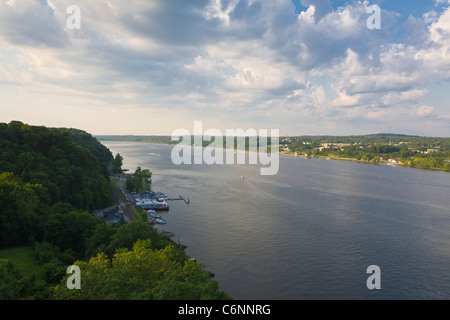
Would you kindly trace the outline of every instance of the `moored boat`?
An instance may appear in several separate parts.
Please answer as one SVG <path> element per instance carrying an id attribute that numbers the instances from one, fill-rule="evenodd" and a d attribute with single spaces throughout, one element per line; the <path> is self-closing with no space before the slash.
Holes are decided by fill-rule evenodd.
<path id="1" fill-rule="evenodd" d="M 154 221 L 159 224 L 166 224 L 167 222 L 167 221 L 161 218 L 155 218 Z"/>
<path id="2" fill-rule="evenodd" d="M 155 218 L 161 218 L 161 216 L 157 214 L 155 210 L 151 209 L 152 210 L 148 210 L 147 213 L 150 217 Z"/>

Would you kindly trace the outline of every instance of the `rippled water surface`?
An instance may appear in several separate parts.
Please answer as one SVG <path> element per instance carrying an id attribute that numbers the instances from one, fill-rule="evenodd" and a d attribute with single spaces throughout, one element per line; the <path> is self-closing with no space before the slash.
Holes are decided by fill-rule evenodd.
<path id="1" fill-rule="evenodd" d="M 429 299 L 450 299 L 450 173 L 388 166 L 378 166 L 353 162 L 280 156 L 279 173 L 274 176 L 261 176 L 258 165 L 173 165 L 171 159 L 171 146 L 154 144 L 102 141 L 114 154 L 119 153 L 124 157 L 124 167 L 133 171 L 138 165 L 153 172 L 153 189 L 175 197 L 182 195 L 191 199 L 189 206 L 182 201 L 169 202 L 171 211 L 163 214 L 168 223 L 158 228 L 174 232 L 187 247 L 186 253 L 206 265 L 224 290 L 236 299 Z M 366 272 L 369 265 L 378 265 L 381 269 L 381 290 L 367 290 L 366 281 L 369 276 Z"/>

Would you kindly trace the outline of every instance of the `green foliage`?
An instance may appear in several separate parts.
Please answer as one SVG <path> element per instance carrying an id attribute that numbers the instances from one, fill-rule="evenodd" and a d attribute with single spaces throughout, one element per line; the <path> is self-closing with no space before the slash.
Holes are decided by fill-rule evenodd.
<path id="1" fill-rule="evenodd" d="M 128 175 L 125 182 L 125 186 L 127 190 L 132 191 L 140 192 L 146 190 L 147 182 L 150 178 L 151 178 L 152 174 L 148 169 L 143 169 L 139 166 L 138 166 L 135 171 L 132 175 Z"/>
<path id="2" fill-rule="evenodd" d="M 20 274 L 16 271 L 12 262 L 6 259 L 0 259 L 0 300 L 13 299 L 18 299 L 20 296 Z"/>
<path id="3" fill-rule="evenodd" d="M 89 151 L 72 142 L 69 136 L 78 136 L 83 137 L 84 144 L 92 147 L 99 142 L 89 135 L 72 129 L 68 131 L 29 126 L 17 121 L 8 124 L 0 123 L 0 247 L 13 246 L 35 241 L 50 241 L 65 249 L 69 248 L 79 253 L 83 250 L 81 242 L 76 241 L 86 233 L 91 231 L 89 218 L 80 216 L 79 210 L 88 211 L 109 206 L 114 202 L 109 187 L 109 181 L 104 173 L 106 166 Z M 66 240 L 70 234 L 75 236 L 70 243 Z M 76 214 L 61 215 L 77 210 Z M 54 231 L 60 227 L 64 231 Z M 82 223 L 76 219 L 87 220 Z"/>
<path id="4" fill-rule="evenodd" d="M 217 282 L 209 279 L 209 272 L 203 270 L 203 266 L 187 259 L 182 263 L 173 259 L 173 251 L 177 250 L 172 246 L 168 246 L 163 249 L 153 249 L 151 240 L 138 240 L 133 246 L 131 251 L 127 249 L 118 250 L 112 259 L 102 253 L 86 262 L 77 260 L 76 264 L 80 267 L 82 275 L 81 290 L 67 290 L 65 278 L 54 290 L 54 299 L 64 299 L 100 300 L 107 299 L 121 300 L 162 299 L 231 299 L 219 287 Z"/>
<path id="5" fill-rule="evenodd" d="M 62 214 L 49 215 L 49 217 L 46 221 L 42 223 L 43 231 L 43 241 L 50 243 L 64 251 L 69 249 L 73 251 L 76 255 L 79 258 L 83 257 L 87 248 L 86 239 L 93 235 L 97 225 L 104 222 L 89 214 L 82 212 L 73 211 Z"/>
<path id="6" fill-rule="evenodd" d="M 77 129 L 69 128 L 71 129 L 65 128 L 52 128 L 52 130 L 57 130 L 65 133 L 69 137 L 71 141 L 83 148 L 90 151 L 98 160 L 105 164 L 109 164 L 113 160 L 113 156 L 110 150 L 102 144 L 94 137 L 88 133 L 84 131 Z"/>
<path id="7" fill-rule="evenodd" d="M 106 164 L 102 163 L 88 150 L 72 142 L 67 131 L 25 125 L 16 121 L 9 124 L 0 123 L 0 172 L 10 172 L 19 177 L 26 183 L 43 185 L 42 195 L 46 194 L 48 202 L 55 203 L 59 201 L 69 203 L 77 208 L 90 211 L 107 206 L 112 203 L 112 197 L 108 186 L 109 182 Z"/>
<path id="8" fill-rule="evenodd" d="M 122 172 L 123 158 L 120 154 L 116 154 L 116 155 L 113 161 L 112 160 L 112 165 L 111 172 L 114 174 L 118 174 Z"/>
<path id="9" fill-rule="evenodd" d="M 86 248 L 85 254 L 85 258 L 90 259 L 88 258 L 94 257 L 101 253 L 105 252 L 109 252 L 111 246 L 110 244 L 113 237 L 117 232 L 118 225 L 109 226 L 103 223 L 101 224 L 97 224 L 95 229 L 90 237 L 85 240 Z"/>
<path id="10" fill-rule="evenodd" d="M 0 259 L 5 259 L 9 260 L 13 263 L 15 268 L 20 272 L 30 274 L 34 274 L 36 270 L 35 266 L 35 262 L 32 255 L 33 251 L 33 246 L 24 245 L 22 246 L 18 246 L 6 248 L 0 250 Z"/>
<path id="11" fill-rule="evenodd" d="M 175 243 L 168 238 L 160 234 L 150 225 L 144 222 L 140 221 L 133 221 L 129 223 L 118 228 L 116 233 L 111 237 L 109 244 L 105 252 L 109 253 L 110 255 L 120 248 L 132 249 L 134 243 L 140 240 L 149 239 L 152 243 L 154 248 L 161 249 L 169 245 L 174 245 Z"/>
<path id="12" fill-rule="evenodd" d="M 16 176 L 12 173 L 8 172 L 4 172 L 0 174 L 0 205 L 1 209 L 0 216 L 0 247 L 5 247 L 13 245 L 26 243 L 33 228 L 33 223 L 36 217 L 36 210 L 39 204 L 40 197 L 39 196 L 42 192 L 42 185 L 33 185 L 28 183 L 24 183 L 21 178 Z"/>

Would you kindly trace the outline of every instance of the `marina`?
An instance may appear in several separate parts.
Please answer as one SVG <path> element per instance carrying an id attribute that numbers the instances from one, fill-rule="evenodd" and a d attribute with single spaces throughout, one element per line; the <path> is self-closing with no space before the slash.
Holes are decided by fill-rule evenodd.
<path id="1" fill-rule="evenodd" d="M 134 200 L 135 206 L 142 209 L 149 210 L 151 209 L 156 210 L 169 210 L 170 207 L 167 201 L 172 201 L 181 200 L 188 204 L 190 203 L 190 199 L 182 196 L 180 194 L 178 198 L 169 197 L 161 192 L 155 192 L 148 191 L 139 193 L 134 192 L 132 193 Z"/>
<path id="2" fill-rule="evenodd" d="M 170 207 L 167 201 L 183 200 L 186 204 L 190 204 L 190 199 L 180 195 L 176 198 L 172 197 L 168 197 L 165 193 L 159 191 L 157 192 L 150 191 L 138 192 L 128 192 L 122 188 L 121 190 L 122 194 L 127 198 L 128 204 L 133 205 L 137 208 L 146 211 L 147 215 L 147 223 L 152 224 L 167 224 L 167 220 L 163 219 L 161 215 L 156 212 L 169 211 Z M 123 183 L 121 186 L 123 187 Z"/>

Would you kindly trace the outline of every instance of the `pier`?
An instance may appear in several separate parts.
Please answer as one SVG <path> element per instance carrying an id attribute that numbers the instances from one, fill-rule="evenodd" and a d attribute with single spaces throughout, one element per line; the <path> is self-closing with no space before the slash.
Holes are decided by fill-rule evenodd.
<path id="1" fill-rule="evenodd" d="M 182 200 L 187 204 L 191 203 L 190 202 L 190 199 L 188 198 L 182 197 L 184 196 L 179 195 L 179 198 L 167 198 L 166 200 L 174 201 L 177 200 Z"/>

